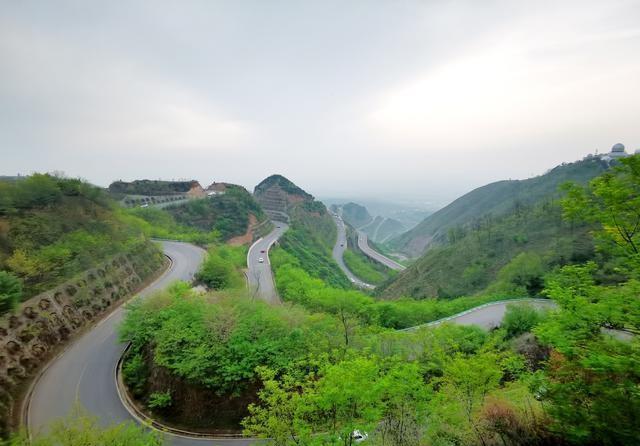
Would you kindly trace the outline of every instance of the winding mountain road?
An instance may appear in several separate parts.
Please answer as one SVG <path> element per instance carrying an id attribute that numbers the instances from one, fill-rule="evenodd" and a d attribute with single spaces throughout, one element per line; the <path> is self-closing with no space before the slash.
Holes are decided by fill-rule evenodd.
<path id="1" fill-rule="evenodd" d="M 337 227 L 337 239 L 332 252 L 332 256 L 340 268 L 353 284 L 361 288 L 374 289 L 374 286 L 363 281 L 357 277 L 349 270 L 344 261 L 344 253 L 347 248 L 347 241 L 345 224 L 341 217 L 335 214 L 331 214 Z"/>
<path id="2" fill-rule="evenodd" d="M 274 230 L 264 237 L 258 240 L 249 248 L 247 256 L 247 276 L 250 292 L 254 295 L 258 296 L 269 303 L 276 304 L 280 302 L 275 285 L 268 253 L 270 248 L 282 235 L 288 228 L 287 224 L 279 222 L 273 222 L 276 226 Z"/>
<path id="3" fill-rule="evenodd" d="M 394 270 L 401 271 L 407 268 L 406 267 L 395 261 L 387 257 L 375 250 L 370 247 L 368 243 L 368 237 L 363 231 L 357 230 L 358 238 L 358 246 L 360 250 L 364 252 L 367 256 L 389 268 Z"/>
<path id="4" fill-rule="evenodd" d="M 27 424 L 30 434 L 45 432 L 52 421 L 68 415 L 78 403 L 91 415 L 96 417 L 104 425 L 133 420 L 118 396 L 115 378 L 115 368 L 125 346 L 117 340 L 116 327 L 124 317 L 124 307 L 119 307 L 95 327 L 77 340 L 59 356 L 51 362 L 34 385 L 26 408 Z M 144 297 L 164 288 L 176 280 L 191 280 L 198 269 L 205 255 L 205 251 L 192 245 L 184 243 L 164 241 L 162 245 L 165 253 L 172 261 L 168 270 L 158 279 L 138 294 Z M 177 446 L 227 445 L 242 446 L 249 445 L 251 441 L 242 439 L 222 440 L 213 442 L 165 434 L 169 444 Z"/>

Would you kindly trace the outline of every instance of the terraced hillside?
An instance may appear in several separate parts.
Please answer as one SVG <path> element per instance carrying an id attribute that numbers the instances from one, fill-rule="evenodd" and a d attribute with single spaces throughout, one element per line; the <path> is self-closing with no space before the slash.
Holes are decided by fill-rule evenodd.
<path id="1" fill-rule="evenodd" d="M 287 260 L 302 268 L 314 277 L 320 278 L 335 286 L 344 287 L 350 287 L 350 282 L 332 258 L 331 253 L 337 237 L 337 230 L 332 218 L 325 205 L 281 175 L 272 175 L 260 183 L 255 189 L 254 195 L 256 199 L 273 219 L 280 220 L 285 219 L 290 224 L 290 228 L 282 237 L 279 242 L 280 247 L 288 254 Z M 273 266 L 278 268 L 278 261 L 274 260 Z M 275 253 L 274 258 L 282 257 Z"/>
<path id="2" fill-rule="evenodd" d="M 257 201 L 272 220 L 287 222 L 289 221 L 289 212 L 294 205 L 302 202 L 315 200 L 312 196 L 281 175 L 276 174 L 268 177 L 255 187 L 254 192 L 254 196 Z"/>

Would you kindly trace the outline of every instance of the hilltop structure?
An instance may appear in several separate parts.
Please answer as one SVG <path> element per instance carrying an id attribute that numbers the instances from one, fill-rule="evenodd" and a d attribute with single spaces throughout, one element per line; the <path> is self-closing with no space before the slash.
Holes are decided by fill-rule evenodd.
<path id="1" fill-rule="evenodd" d="M 625 147 L 622 143 L 617 143 L 612 146 L 611 152 L 600 155 L 600 158 L 605 161 L 610 161 L 615 160 L 629 156 L 631 155 L 625 151 Z M 635 152 L 638 153 L 638 150 Z"/>
<path id="2" fill-rule="evenodd" d="M 223 182 L 214 182 L 206 188 L 206 192 L 207 196 L 223 195 L 227 190 L 228 184 Z"/>

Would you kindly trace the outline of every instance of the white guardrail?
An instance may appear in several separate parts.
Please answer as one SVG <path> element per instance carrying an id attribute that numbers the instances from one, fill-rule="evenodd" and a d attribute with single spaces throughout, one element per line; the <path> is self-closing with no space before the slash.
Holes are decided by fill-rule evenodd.
<path id="1" fill-rule="evenodd" d="M 540 303 L 548 304 L 550 306 L 558 306 L 553 300 L 536 298 L 515 298 L 513 299 L 508 299 L 490 302 L 477 306 L 456 314 L 433 321 L 404 329 L 396 330 L 399 332 L 411 331 L 435 325 L 449 321 L 487 307 L 511 303 L 523 302 Z"/>

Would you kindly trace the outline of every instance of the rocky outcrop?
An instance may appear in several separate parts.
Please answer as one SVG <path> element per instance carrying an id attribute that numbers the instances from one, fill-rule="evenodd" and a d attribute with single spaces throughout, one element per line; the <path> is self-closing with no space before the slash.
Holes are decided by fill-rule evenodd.
<path id="1" fill-rule="evenodd" d="M 51 290 L 40 294 L 22 303 L 14 312 L 3 315 L 0 319 L 0 435 L 6 428 L 15 396 L 23 383 L 35 374 L 42 364 L 77 332 L 90 324 L 111 308 L 138 290 L 145 280 L 158 271 L 165 261 L 160 250 L 151 241 L 139 244 L 129 252 L 115 256 L 98 267 L 91 269 Z"/>

